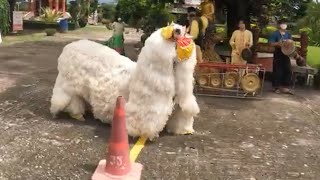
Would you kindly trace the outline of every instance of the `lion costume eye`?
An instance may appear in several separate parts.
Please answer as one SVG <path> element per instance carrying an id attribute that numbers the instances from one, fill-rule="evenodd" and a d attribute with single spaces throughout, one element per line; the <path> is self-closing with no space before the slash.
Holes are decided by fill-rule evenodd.
<path id="1" fill-rule="evenodd" d="M 175 33 L 179 35 L 181 35 L 181 29 L 175 29 Z"/>

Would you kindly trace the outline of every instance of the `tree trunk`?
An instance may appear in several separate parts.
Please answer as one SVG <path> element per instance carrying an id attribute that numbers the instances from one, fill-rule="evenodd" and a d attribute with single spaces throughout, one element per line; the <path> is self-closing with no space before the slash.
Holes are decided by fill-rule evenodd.
<path id="1" fill-rule="evenodd" d="M 10 20 L 11 18 L 10 26 L 10 30 L 12 33 L 13 29 L 13 12 L 15 8 L 16 0 L 8 0 L 10 7 Z"/>
<path id="2" fill-rule="evenodd" d="M 249 1 L 247 0 L 224 0 L 223 3 L 225 3 L 227 7 L 227 31 L 228 37 L 230 37 L 235 30 L 238 29 L 238 23 L 241 19 L 245 21 L 247 29 L 250 29 L 250 25 L 249 8 Z"/>

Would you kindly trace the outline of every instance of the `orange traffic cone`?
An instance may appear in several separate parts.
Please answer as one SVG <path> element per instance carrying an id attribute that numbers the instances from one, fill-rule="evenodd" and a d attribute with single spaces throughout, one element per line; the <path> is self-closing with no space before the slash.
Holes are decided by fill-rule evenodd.
<path id="1" fill-rule="evenodd" d="M 112 123 L 112 129 L 111 136 L 109 142 L 107 155 L 106 160 L 101 160 L 95 172 L 92 177 L 92 180 L 113 180 L 111 179 L 139 180 L 140 178 L 142 169 L 142 165 L 138 163 L 131 163 L 129 156 L 129 149 L 128 136 L 126 128 L 125 110 L 124 105 L 125 107 L 125 101 L 123 97 L 119 96 L 117 100 Z"/>

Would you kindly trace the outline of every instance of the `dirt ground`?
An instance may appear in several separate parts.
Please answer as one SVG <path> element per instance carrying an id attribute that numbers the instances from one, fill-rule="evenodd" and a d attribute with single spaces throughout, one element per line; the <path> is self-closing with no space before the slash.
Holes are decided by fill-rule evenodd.
<path id="1" fill-rule="evenodd" d="M 250 180 L 303 179 L 317 180 L 320 176 L 320 93 L 312 90 L 304 90 L 300 89 L 295 96 L 271 94 L 267 92 L 264 100 L 245 100 L 221 98 L 197 97 L 202 111 L 195 121 L 196 134 L 187 136 L 173 136 L 165 133 L 155 142 L 148 142 L 136 161 L 144 165 L 141 179 L 150 180 L 211 180 L 246 179 Z M 57 59 L 64 45 L 72 40 L 66 38 L 62 41 L 42 41 L 21 43 L 0 47 L 0 180 L 19 180 L 40 180 L 45 179 L 88 180 L 93 173 L 99 160 L 104 158 L 110 127 L 99 122 L 88 115 L 86 122 L 78 122 L 64 116 L 57 120 L 52 119 L 49 110 L 49 102 L 53 85 L 57 74 Z M 128 34 L 126 50 L 130 58 L 135 59 L 137 55 L 132 43 L 138 39 Z M 130 146 L 136 141 L 130 138 Z M 101 34 L 98 38 L 105 37 Z"/>

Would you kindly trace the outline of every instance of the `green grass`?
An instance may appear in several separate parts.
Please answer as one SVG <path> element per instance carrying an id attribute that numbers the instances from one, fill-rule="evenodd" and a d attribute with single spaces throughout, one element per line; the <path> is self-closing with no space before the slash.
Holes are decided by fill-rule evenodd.
<path id="1" fill-rule="evenodd" d="M 24 34 L 12 36 L 7 36 L 3 38 L 3 45 L 11 45 L 16 43 L 27 42 L 39 41 L 43 40 L 46 36 L 45 36 L 44 32 L 38 32 L 36 33 L 28 34 Z"/>
<path id="2" fill-rule="evenodd" d="M 78 30 L 80 30 L 84 32 L 93 32 L 91 31 L 98 32 L 105 32 L 109 30 L 105 27 L 107 26 L 101 25 L 96 26 L 92 25 L 88 25 L 85 27 Z"/>
<path id="3" fill-rule="evenodd" d="M 309 66 L 310 65 L 312 67 L 320 67 L 320 47 L 308 46 L 307 62 Z"/>

